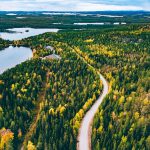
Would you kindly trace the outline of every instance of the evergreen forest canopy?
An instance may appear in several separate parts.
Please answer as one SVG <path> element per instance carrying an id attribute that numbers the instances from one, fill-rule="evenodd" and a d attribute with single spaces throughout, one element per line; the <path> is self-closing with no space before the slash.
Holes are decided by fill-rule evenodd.
<path id="1" fill-rule="evenodd" d="M 91 107 L 101 93 L 103 89 L 102 83 L 99 78 L 98 71 L 105 76 L 109 84 L 109 93 L 98 110 L 93 122 L 92 133 L 92 150 L 104 149 L 125 150 L 132 149 L 147 150 L 150 146 L 150 48 L 150 24 L 133 24 L 132 25 L 104 28 L 106 29 L 97 29 L 98 27 L 89 26 L 94 29 L 85 30 L 66 30 L 56 33 L 47 33 L 18 41 L 11 42 L 0 39 L 0 48 L 7 47 L 10 43 L 14 46 L 24 46 L 29 47 L 33 50 L 34 54 L 33 58 L 3 73 L 0 77 L 0 149 L 21 149 L 19 148 L 38 150 L 47 149 L 60 150 L 67 149 L 71 150 L 76 149 L 77 142 L 77 137 L 81 122 L 85 114 Z M 61 60 L 53 60 L 43 59 L 41 58 L 52 53 L 44 48 L 49 45 L 53 46 L 57 55 L 61 56 Z M 81 60 L 80 55 L 85 61 Z M 87 63 L 95 68 L 90 67 Z M 3 19 L 7 19 L 5 16 Z"/>

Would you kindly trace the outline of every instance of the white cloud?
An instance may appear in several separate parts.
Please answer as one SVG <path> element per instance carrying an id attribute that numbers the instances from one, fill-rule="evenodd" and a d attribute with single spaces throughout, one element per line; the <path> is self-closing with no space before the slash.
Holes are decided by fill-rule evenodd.
<path id="1" fill-rule="evenodd" d="M 102 11 L 109 10 L 117 10 L 115 11 L 122 10 L 142 10 L 142 8 L 141 7 L 133 6 L 125 6 L 113 5 L 99 4 L 85 3 L 79 3 L 81 4 L 77 5 L 77 8 L 75 9 L 84 11 L 89 10 L 89 11 L 96 10 L 100 10 L 98 11 L 104 10 Z"/>
<path id="2" fill-rule="evenodd" d="M 42 10 L 53 11 L 92 11 L 117 10 L 148 10 L 150 7 L 150 2 L 148 2 L 149 0 L 134 0 L 140 2 L 141 1 L 141 6 L 140 4 L 135 6 L 134 5 L 130 5 L 130 3 L 127 5 L 123 5 L 120 1 L 120 5 L 116 4 L 115 6 L 114 2 L 117 1 L 115 2 L 119 3 L 118 0 L 112 0 L 108 0 L 109 4 L 105 4 L 104 1 L 101 3 L 97 0 L 4 0 L 0 0 L 0 10 L 15 11 L 19 10 L 26 11 Z"/>

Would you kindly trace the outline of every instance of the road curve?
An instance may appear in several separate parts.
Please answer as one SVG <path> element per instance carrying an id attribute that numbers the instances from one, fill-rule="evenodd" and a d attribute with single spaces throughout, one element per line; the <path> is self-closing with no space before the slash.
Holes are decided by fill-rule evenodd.
<path id="1" fill-rule="evenodd" d="M 93 119 L 100 105 L 105 97 L 108 93 L 108 84 L 104 77 L 100 74 L 99 74 L 101 81 L 102 79 L 103 85 L 103 91 L 99 98 L 98 99 L 91 108 L 85 115 L 85 116 L 82 121 L 81 126 L 79 130 L 79 133 L 77 141 L 78 141 L 77 146 L 77 150 L 91 150 L 91 137 L 92 125 Z"/>

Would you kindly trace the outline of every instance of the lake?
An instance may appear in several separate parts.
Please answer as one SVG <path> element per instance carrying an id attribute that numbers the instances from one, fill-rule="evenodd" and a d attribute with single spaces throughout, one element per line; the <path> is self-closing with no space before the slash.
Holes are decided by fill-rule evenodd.
<path id="1" fill-rule="evenodd" d="M 74 23 L 74 25 L 104 25 L 104 23 Z"/>
<path id="2" fill-rule="evenodd" d="M 113 23 L 107 22 L 102 22 L 100 23 L 96 22 L 94 23 L 74 23 L 74 25 L 112 25 L 110 24 L 117 25 L 126 25 L 126 22 L 117 22 Z"/>
<path id="3" fill-rule="evenodd" d="M 18 14 L 12 13 L 9 13 L 5 15 L 9 16 L 16 16 Z"/>
<path id="4" fill-rule="evenodd" d="M 19 40 L 33 36 L 34 36 L 48 32 L 57 32 L 60 30 L 58 29 L 42 29 L 26 28 L 15 28 L 11 29 L 7 29 L 8 32 L 0 32 L 0 37 L 5 40 L 9 40 L 11 41 L 15 40 Z"/>
<path id="5" fill-rule="evenodd" d="M 16 65 L 21 63 L 33 57 L 33 56 L 32 52 L 30 48 L 22 47 L 14 47 L 10 46 L 10 47 L 3 49 L 5 50 L 0 51 L 0 74 L 1 74 L 8 69 L 15 67 Z"/>

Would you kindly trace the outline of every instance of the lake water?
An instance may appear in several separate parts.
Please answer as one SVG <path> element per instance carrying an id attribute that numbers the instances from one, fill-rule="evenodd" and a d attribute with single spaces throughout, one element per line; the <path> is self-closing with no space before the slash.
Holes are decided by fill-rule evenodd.
<path id="1" fill-rule="evenodd" d="M 12 16 L 16 16 L 18 14 L 13 13 L 9 13 L 5 15 Z"/>
<path id="2" fill-rule="evenodd" d="M 97 17 L 102 17 L 115 18 L 123 18 L 124 16 L 111 15 L 102 15 L 98 14 Z"/>
<path id="3" fill-rule="evenodd" d="M 15 17 L 18 19 L 24 19 L 28 17 L 26 17 Z"/>
<path id="4" fill-rule="evenodd" d="M 74 23 L 74 25 L 104 25 L 104 23 Z"/>
<path id="5" fill-rule="evenodd" d="M 95 22 L 97 23 L 74 23 L 74 25 L 111 25 L 111 23 L 109 22 L 103 22 L 99 23 Z M 113 23 L 113 25 L 125 25 L 127 23 L 123 22 L 117 22 Z"/>
<path id="6" fill-rule="evenodd" d="M 0 32 L 0 37 L 3 39 L 12 41 L 15 40 L 19 40 L 33 36 L 34 36 L 48 32 L 57 32 L 60 30 L 58 29 L 42 29 L 26 28 L 15 28 L 11 29 L 7 29 L 7 30 L 12 32 L 13 33 L 4 32 Z"/>
<path id="7" fill-rule="evenodd" d="M 71 13 L 67 12 L 45 12 L 41 14 L 46 15 L 76 15 L 78 13 L 74 12 Z"/>
<path id="8" fill-rule="evenodd" d="M 10 46 L 10 47 L 3 49 L 5 50 L 0 51 L 0 74 L 1 74 L 8 69 L 9 69 L 16 66 L 16 65 L 21 63 L 31 58 L 32 58 L 33 55 L 31 50 L 30 48 L 22 47 L 14 47 Z"/>

